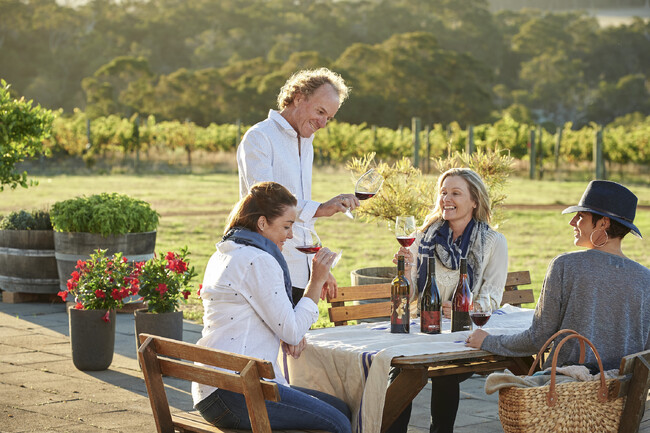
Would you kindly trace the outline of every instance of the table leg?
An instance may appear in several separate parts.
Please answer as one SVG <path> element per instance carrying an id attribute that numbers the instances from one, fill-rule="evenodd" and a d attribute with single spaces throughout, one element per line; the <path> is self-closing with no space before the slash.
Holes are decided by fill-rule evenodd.
<path id="1" fill-rule="evenodd" d="M 387 389 L 383 412 L 381 432 L 385 432 L 399 416 L 402 412 L 412 401 L 427 383 L 428 379 L 427 374 L 428 368 L 417 368 L 413 369 L 402 369 L 401 371 Z"/>

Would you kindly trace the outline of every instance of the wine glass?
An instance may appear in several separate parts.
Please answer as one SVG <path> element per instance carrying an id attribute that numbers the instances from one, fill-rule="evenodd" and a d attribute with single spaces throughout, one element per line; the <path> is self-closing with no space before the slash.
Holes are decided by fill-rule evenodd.
<path id="1" fill-rule="evenodd" d="M 301 232 L 299 235 L 298 245 L 294 247 L 299 251 L 306 254 L 316 254 L 323 246 L 321 241 L 315 230 L 306 226 L 294 224 L 293 229 L 296 236 L 297 232 Z M 337 253 L 331 267 L 332 269 L 336 266 L 342 255 L 342 250 Z"/>
<path id="2" fill-rule="evenodd" d="M 373 168 L 364 173 L 357 181 L 355 187 L 355 196 L 360 200 L 366 200 L 376 195 L 383 184 L 384 178 L 377 170 Z M 354 219 L 354 216 L 348 207 L 345 213 L 349 218 Z"/>
<path id="3" fill-rule="evenodd" d="M 402 246 L 407 248 L 411 246 L 415 240 L 416 229 L 415 220 L 415 216 L 397 216 L 395 224 L 395 235 L 398 241 Z"/>
<path id="4" fill-rule="evenodd" d="M 488 306 L 482 306 L 477 302 L 473 301 L 470 305 L 470 317 L 473 323 L 480 329 L 488 322 L 491 316 L 492 312 L 491 306 L 488 303 Z"/>

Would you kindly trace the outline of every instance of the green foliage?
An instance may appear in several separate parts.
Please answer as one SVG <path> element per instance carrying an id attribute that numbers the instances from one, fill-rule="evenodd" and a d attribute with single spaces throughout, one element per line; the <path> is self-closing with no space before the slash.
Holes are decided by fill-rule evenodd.
<path id="1" fill-rule="evenodd" d="M 152 209 L 148 203 L 128 196 L 115 193 L 102 193 L 87 197 L 83 196 L 72 199 L 56 202 L 52 207 L 50 213 L 54 230 L 62 232 L 75 232 L 98 233 L 104 236 L 120 234 L 146 232 L 156 230 L 159 219 L 158 213 Z"/>
<path id="2" fill-rule="evenodd" d="M 510 156 L 509 152 L 495 148 L 494 150 L 486 152 L 480 149 L 470 155 L 466 153 L 456 152 L 453 156 L 445 158 L 439 158 L 434 161 L 437 170 L 442 173 L 452 168 L 467 167 L 478 173 L 482 178 L 488 190 L 492 214 L 491 225 L 496 228 L 504 220 L 503 213 L 501 208 L 507 197 L 504 191 L 507 179 L 514 172 L 513 165 L 514 159 Z"/>
<path id="3" fill-rule="evenodd" d="M 91 256 L 89 260 L 78 262 L 67 283 L 67 289 L 57 294 L 64 300 L 68 300 L 68 295 L 72 295 L 76 304 L 74 308 L 79 309 L 94 310 L 105 309 L 109 310 L 123 308 L 125 298 L 138 293 L 138 286 L 137 273 L 121 252 L 110 257 L 106 257 L 106 250 L 97 249 Z M 104 320 L 108 322 L 108 312 Z"/>
<path id="4" fill-rule="evenodd" d="M 48 136 L 52 124 L 53 116 L 50 111 L 42 108 L 38 105 L 33 108 L 31 100 L 26 102 L 24 98 L 17 100 L 11 97 L 9 90 L 9 85 L 4 79 L 0 79 L 0 192 L 4 190 L 5 184 L 14 189 L 18 186 L 27 187 L 35 184 L 27 179 L 27 172 L 18 173 L 15 168 L 16 164 L 26 159 L 46 153 L 43 147 L 42 140 Z"/>
<path id="5" fill-rule="evenodd" d="M 12 212 L 5 216 L 0 218 L 0 230 L 52 230 L 52 226 L 49 214 L 47 211 L 37 210 L 30 212 L 23 210 L 16 212 Z"/>
<path id="6" fill-rule="evenodd" d="M 187 247 L 183 247 L 179 253 L 169 251 L 166 255 L 161 252 L 155 257 L 144 263 L 137 264 L 139 285 L 139 295 L 146 301 L 148 312 L 161 313 L 177 311 L 181 300 L 186 301 L 191 293 L 190 288 L 191 281 L 197 274 L 194 267 L 189 267 L 189 261 L 187 257 L 189 253 Z"/>
<path id="7" fill-rule="evenodd" d="M 381 161 L 375 164 L 375 154 L 371 153 L 361 158 L 354 158 L 345 166 L 352 172 L 355 179 L 359 177 L 374 165 L 377 171 L 385 178 L 379 193 L 370 200 L 365 201 L 355 212 L 367 221 L 383 220 L 390 223 L 395 221 L 396 217 L 400 215 L 414 215 L 418 224 L 422 223 L 424 218 L 431 208 L 435 198 L 435 183 L 424 177 L 421 171 L 413 166 L 408 158 L 404 158 L 390 165 Z"/>

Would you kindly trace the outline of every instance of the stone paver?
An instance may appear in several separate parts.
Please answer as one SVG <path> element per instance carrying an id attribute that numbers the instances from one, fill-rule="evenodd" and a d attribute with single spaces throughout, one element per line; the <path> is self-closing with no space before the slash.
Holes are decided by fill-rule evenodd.
<path id="1" fill-rule="evenodd" d="M 67 313 L 63 304 L 42 304 L 36 303 L 8 304 L 0 303 L 0 431 L 11 433 L 34 432 L 73 432 L 95 433 L 132 432 L 147 433 L 156 431 L 142 375 L 137 361 L 133 319 L 133 314 L 118 314 L 116 318 L 116 337 L 114 359 L 108 370 L 97 372 L 85 372 L 75 369 L 71 359 Z M 487 396 L 483 391 L 484 377 L 475 376 L 461 384 L 461 402 L 455 430 L 460 433 L 482 433 L 503 432 L 497 414 L 497 395 Z M 427 433 L 429 429 L 429 398 L 432 387 L 429 383 L 415 399 L 408 433 Z M 165 378 L 171 410 L 190 410 L 192 406 L 189 383 L 173 378 Z M 190 322 L 184 322 L 184 341 L 195 342 L 201 337 L 201 326 Z"/>

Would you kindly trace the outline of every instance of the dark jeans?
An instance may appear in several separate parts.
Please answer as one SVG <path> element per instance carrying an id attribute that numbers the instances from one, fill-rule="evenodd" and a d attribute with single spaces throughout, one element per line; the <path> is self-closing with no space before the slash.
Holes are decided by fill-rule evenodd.
<path id="1" fill-rule="evenodd" d="M 296 430 L 324 430 L 335 433 L 351 433 L 350 410 L 342 400 L 328 394 L 304 388 L 283 386 L 279 384 L 280 402 L 265 401 L 271 428 L 275 430 L 291 429 Z M 218 389 L 195 406 L 205 420 L 218 427 L 235 429 L 252 430 L 244 395 L 221 389 Z"/>
<path id="2" fill-rule="evenodd" d="M 430 433 L 453 433 L 453 429 L 459 404 L 460 389 L 459 384 L 473 375 L 470 373 L 458 375 L 452 375 L 436 377 L 431 379 L 432 385 L 430 408 L 431 418 L 430 429 Z M 409 405 L 387 431 L 387 433 L 406 433 L 411 414 L 412 404 Z M 392 367 L 390 371 L 389 376 L 389 382 L 393 381 L 399 373 L 400 369 Z"/>

